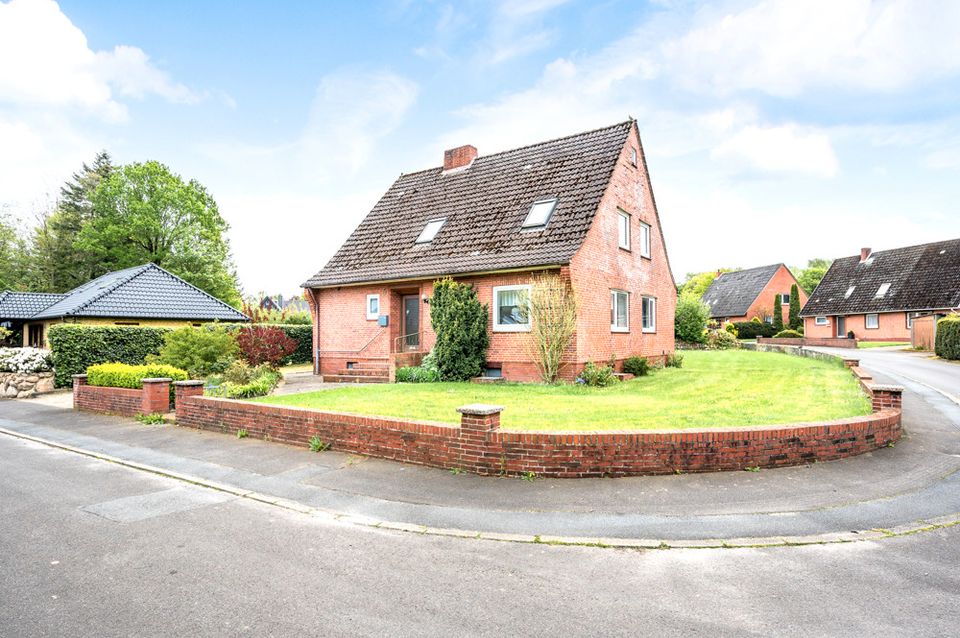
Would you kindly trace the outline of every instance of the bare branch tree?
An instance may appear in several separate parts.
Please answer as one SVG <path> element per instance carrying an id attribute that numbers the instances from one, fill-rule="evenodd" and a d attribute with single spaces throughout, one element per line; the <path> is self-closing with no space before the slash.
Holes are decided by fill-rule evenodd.
<path id="1" fill-rule="evenodd" d="M 536 363 L 543 382 L 552 383 L 557 381 L 566 355 L 576 333 L 577 313 L 577 302 L 568 281 L 555 274 L 537 276 L 532 282 L 530 296 L 527 302 L 531 326 L 525 346 L 528 355 Z"/>

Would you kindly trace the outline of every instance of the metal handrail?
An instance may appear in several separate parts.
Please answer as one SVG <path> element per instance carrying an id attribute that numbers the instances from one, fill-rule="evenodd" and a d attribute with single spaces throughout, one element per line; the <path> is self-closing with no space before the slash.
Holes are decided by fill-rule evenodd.
<path id="1" fill-rule="evenodd" d="M 363 352 L 387 330 L 386 328 L 381 328 L 364 346 L 357 350 L 322 350 L 318 349 L 318 354 L 358 354 Z"/>
<path id="2" fill-rule="evenodd" d="M 416 335 L 418 336 L 418 344 L 417 346 L 418 350 L 410 352 L 414 352 L 419 351 L 419 349 L 422 345 L 422 339 L 420 339 L 425 331 L 420 331 L 399 336 L 394 339 L 393 347 L 391 353 L 400 353 L 405 351 L 401 347 L 403 341 L 409 337 Z"/>

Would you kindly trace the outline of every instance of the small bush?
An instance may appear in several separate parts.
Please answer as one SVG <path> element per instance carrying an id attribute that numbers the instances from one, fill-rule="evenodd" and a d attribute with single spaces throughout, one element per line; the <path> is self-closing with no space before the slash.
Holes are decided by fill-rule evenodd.
<path id="1" fill-rule="evenodd" d="M 683 354 L 675 352 L 667 356 L 665 366 L 668 367 L 681 368 L 683 361 Z"/>
<path id="2" fill-rule="evenodd" d="M 934 349 L 937 356 L 946 359 L 955 360 L 960 359 L 960 315 L 951 315 L 937 321 L 935 345 Z"/>
<path id="3" fill-rule="evenodd" d="M 250 364 L 255 366 L 265 364 L 275 367 L 279 366 L 283 360 L 293 354 L 297 348 L 297 342 L 288 336 L 281 328 L 275 326 L 254 325 L 241 327 L 237 332 L 236 340 L 244 359 Z"/>
<path id="4" fill-rule="evenodd" d="M 56 324 L 50 328 L 48 337 L 51 348 L 57 387 L 68 387 L 72 384 L 71 375 L 85 373 L 89 365 L 111 362 L 120 362 L 135 365 L 143 364 L 148 356 L 158 354 L 164 343 L 164 338 L 172 329 L 132 326 L 88 326 L 73 324 Z"/>
<path id="5" fill-rule="evenodd" d="M 0 372 L 28 373 L 43 372 L 52 370 L 52 353 L 48 350 L 30 347 L 20 348 L 0 348 Z"/>
<path id="6" fill-rule="evenodd" d="M 149 362 L 168 364 L 188 371 L 190 375 L 199 378 L 222 372 L 235 360 L 239 350 L 234 338 L 223 326 L 212 325 L 198 328 L 186 327 L 168 332 L 164 337 L 164 342 L 158 355 L 147 358 Z"/>
<path id="7" fill-rule="evenodd" d="M 575 383 L 593 387 L 605 387 L 617 383 L 618 379 L 615 375 L 613 367 L 609 365 L 597 365 L 592 362 L 587 362 L 584 368 L 577 377 Z"/>
<path id="8" fill-rule="evenodd" d="M 732 334 L 736 339 L 739 335 L 739 332 L 735 325 L 730 322 L 726 322 L 723 327 L 723 329 Z"/>
<path id="9" fill-rule="evenodd" d="M 774 335 L 774 338 L 802 338 L 803 336 L 800 332 L 790 329 L 785 330 L 781 331 Z"/>
<path id="10" fill-rule="evenodd" d="M 190 376 L 184 370 L 163 364 L 131 365 L 122 363 L 106 363 L 93 365 L 87 368 L 87 383 L 92 386 L 111 387 L 138 389 L 142 387 L 142 380 L 148 378 L 169 378 L 174 381 L 187 380 Z"/>
<path id="11" fill-rule="evenodd" d="M 678 298 L 675 314 L 675 336 L 678 340 L 689 343 L 704 343 L 707 324 L 710 318 L 710 307 L 698 297 L 686 293 Z"/>
<path id="12" fill-rule="evenodd" d="M 710 349 L 716 349 L 720 350 L 740 347 L 739 346 L 737 339 L 730 333 L 724 330 L 713 330 L 708 333 L 707 340 L 707 344 Z"/>
<path id="13" fill-rule="evenodd" d="M 397 369 L 395 375 L 395 381 L 398 383 L 432 383 L 441 381 L 439 373 L 435 368 L 429 368 L 422 365 L 418 366 L 401 367 Z"/>
<path id="14" fill-rule="evenodd" d="M 637 376 L 644 376 L 648 374 L 650 369 L 650 365 L 647 357 L 633 356 L 624 360 L 623 367 L 623 372 Z"/>
<path id="15" fill-rule="evenodd" d="M 733 324 L 737 331 L 737 337 L 741 339 L 754 339 L 758 337 L 771 337 L 777 333 L 773 325 L 764 323 L 756 318 L 754 320 L 742 322 L 736 322 Z"/>
<path id="16" fill-rule="evenodd" d="M 248 381 L 242 383 L 227 381 L 225 373 L 217 388 L 212 394 L 230 399 L 243 399 L 268 395 L 279 383 L 281 375 L 267 365 L 263 365 L 256 368 L 250 369 L 250 376 Z M 234 378 L 242 378 L 238 373 Z"/>
<path id="17" fill-rule="evenodd" d="M 236 360 L 228 366 L 221 376 L 220 382 L 226 382 L 238 385 L 243 385 L 249 383 L 253 380 L 255 368 L 251 368 L 246 361 L 240 360 Z"/>

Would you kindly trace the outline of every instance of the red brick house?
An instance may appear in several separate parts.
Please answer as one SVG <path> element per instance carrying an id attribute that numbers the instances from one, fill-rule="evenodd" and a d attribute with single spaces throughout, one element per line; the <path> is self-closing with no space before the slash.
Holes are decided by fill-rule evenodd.
<path id="1" fill-rule="evenodd" d="M 910 341 L 913 318 L 929 315 L 945 315 L 960 309 L 960 239 L 951 240 L 876 252 L 864 247 L 858 255 L 835 260 L 801 312 L 807 337 L 846 337 L 850 331 L 861 341 Z"/>
<path id="2" fill-rule="evenodd" d="M 781 310 L 784 323 L 788 323 L 791 288 L 799 283 L 788 267 L 781 263 L 732 272 L 720 273 L 702 297 L 711 310 L 711 318 L 719 323 L 729 322 L 750 321 L 756 316 L 771 323 L 774 310 L 775 295 L 781 294 Z M 801 306 L 807 302 L 807 295 L 798 285 L 799 296 Z"/>
<path id="3" fill-rule="evenodd" d="M 303 285 L 313 315 L 315 372 L 335 380 L 354 381 L 382 378 L 390 365 L 413 363 L 430 350 L 435 339 L 428 314 L 434 280 L 447 276 L 472 284 L 489 311 L 488 373 L 515 380 L 537 380 L 536 364 L 525 354 L 524 341 L 530 328 L 519 301 L 537 273 L 557 273 L 569 280 L 580 305 L 576 338 L 562 375 L 571 379 L 586 362 L 633 356 L 662 357 L 674 350 L 673 328 L 676 292 L 636 123 L 632 120 L 617 125 L 486 156 L 478 156 L 475 147 L 465 146 L 445 151 L 443 166 L 400 176 L 325 267 Z"/>

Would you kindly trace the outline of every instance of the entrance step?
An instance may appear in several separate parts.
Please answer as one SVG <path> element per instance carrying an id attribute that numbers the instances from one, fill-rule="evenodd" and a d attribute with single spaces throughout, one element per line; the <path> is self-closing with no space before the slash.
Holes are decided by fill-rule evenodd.
<path id="1" fill-rule="evenodd" d="M 389 379 L 388 374 L 376 375 L 338 374 L 334 375 L 323 375 L 324 382 L 337 383 L 388 383 Z M 354 369 L 349 372 L 356 372 Z"/>
<path id="2" fill-rule="evenodd" d="M 389 372 L 387 367 L 378 368 L 366 367 L 359 367 L 355 366 L 352 368 L 347 368 L 338 370 L 337 375 L 340 376 L 379 376 L 388 377 Z"/>

